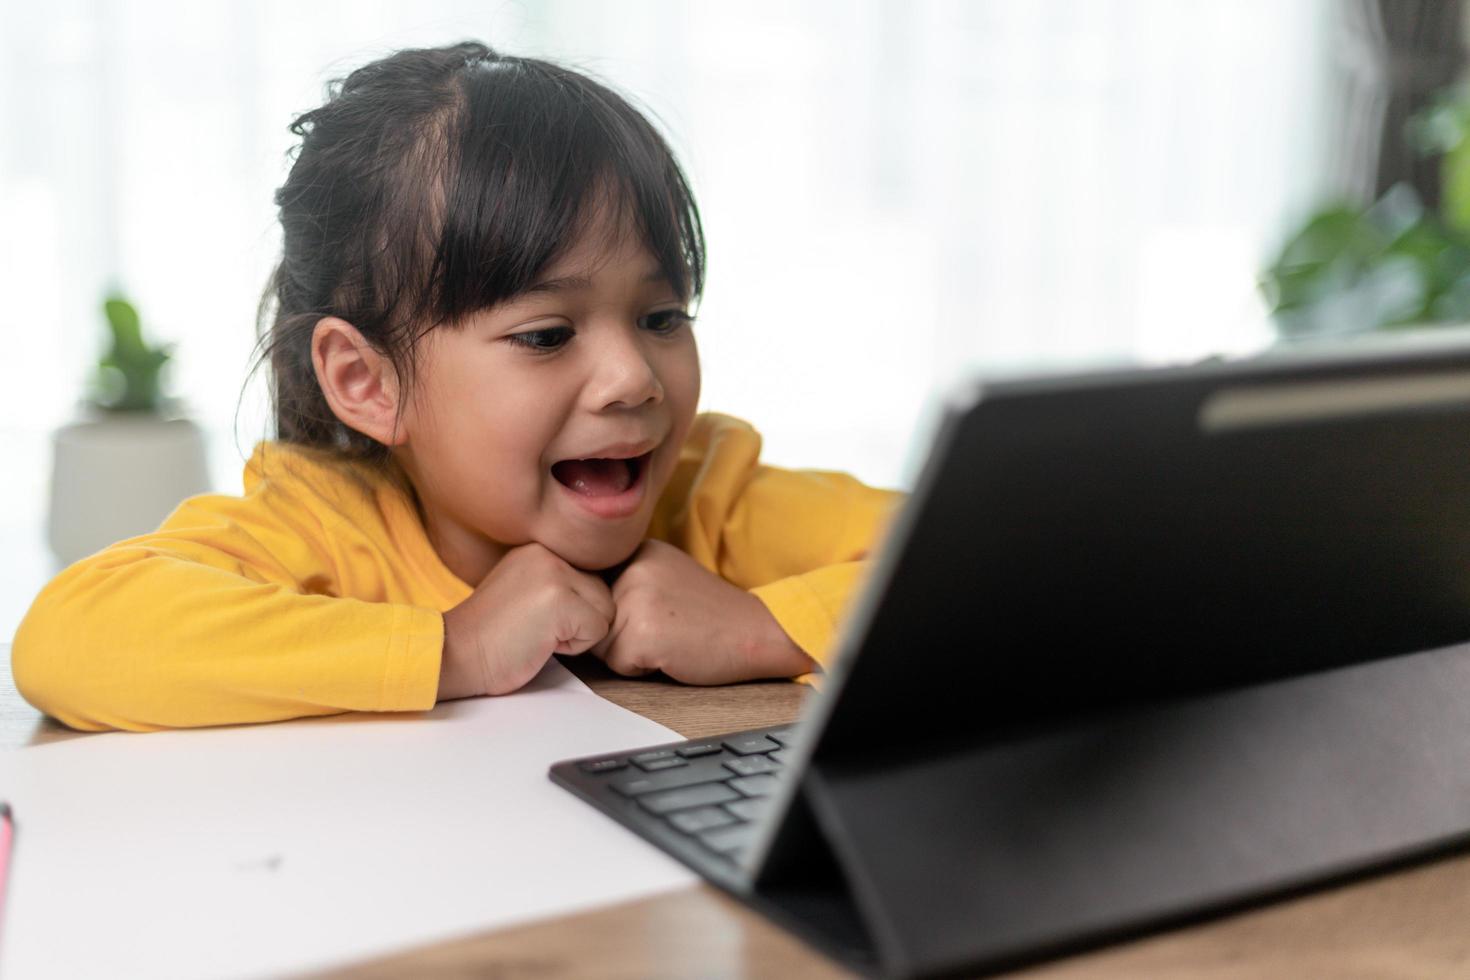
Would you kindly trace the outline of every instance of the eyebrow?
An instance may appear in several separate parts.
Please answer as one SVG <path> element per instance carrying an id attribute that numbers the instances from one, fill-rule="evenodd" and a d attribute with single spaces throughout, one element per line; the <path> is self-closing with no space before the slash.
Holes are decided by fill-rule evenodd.
<path id="1" fill-rule="evenodd" d="M 547 279 L 536 282 L 523 291 L 523 295 L 547 293 L 553 294 L 577 291 L 584 291 L 592 287 L 591 277 L 574 275 Z M 662 269 L 655 268 L 642 279 L 644 285 L 668 280 Z"/>

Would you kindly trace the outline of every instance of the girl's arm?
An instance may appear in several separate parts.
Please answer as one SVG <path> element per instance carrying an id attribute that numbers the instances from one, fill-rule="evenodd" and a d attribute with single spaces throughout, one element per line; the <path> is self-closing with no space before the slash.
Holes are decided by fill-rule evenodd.
<path id="1" fill-rule="evenodd" d="M 436 702 L 444 624 L 440 612 L 410 601 L 394 583 L 375 580 L 377 563 L 360 555 L 345 557 L 355 582 L 343 583 L 344 558 L 333 555 L 333 536 L 306 513 L 265 496 L 245 499 L 209 496 L 187 500 L 156 533 L 121 542 L 67 568 L 41 591 L 16 634 L 12 656 L 16 685 L 31 704 L 72 727 L 89 730 L 116 728 L 138 730 L 276 720 L 349 711 L 426 710 Z M 339 597 L 348 584 L 357 594 L 380 593 L 390 602 Z M 339 541 L 349 553 L 361 542 Z"/>
<path id="2" fill-rule="evenodd" d="M 761 601 L 793 642 L 820 665 L 828 664 L 842 616 L 862 585 L 870 564 L 868 557 L 880 541 L 888 521 L 903 498 L 899 493 L 869 487 L 845 474 L 814 471 L 797 471 L 759 466 L 725 517 L 720 528 L 716 569 L 722 578 L 748 590 Z"/>
<path id="3" fill-rule="evenodd" d="M 864 580 L 872 553 L 903 497 L 900 493 L 873 488 L 844 473 L 776 468 L 759 464 L 760 437 L 748 424 L 726 416 L 706 415 L 696 420 L 673 489 L 681 507 L 666 523 L 655 523 L 655 535 L 684 551 L 700 565 L 759 600 L 793 643 L 819 665 L 828 662 L 842 615 Z"/>

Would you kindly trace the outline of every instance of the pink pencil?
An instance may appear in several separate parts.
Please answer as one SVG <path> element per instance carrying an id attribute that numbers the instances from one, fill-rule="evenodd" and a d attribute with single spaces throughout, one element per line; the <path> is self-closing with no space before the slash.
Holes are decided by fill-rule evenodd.
<path id="1" fill-rule="evenodd" d="M 5 892 L 8 879 L 8 869 L 13 833 L 13 826 L 11 810 L 7 803 L 0 803 L 0 924 L 3 924 L 3 915 L 5 904 Z"/>

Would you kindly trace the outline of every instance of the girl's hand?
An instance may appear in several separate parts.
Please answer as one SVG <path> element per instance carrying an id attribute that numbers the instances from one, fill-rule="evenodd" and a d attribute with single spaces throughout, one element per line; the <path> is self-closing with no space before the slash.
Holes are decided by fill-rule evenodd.
<path id="1" fill-rule="evenodd" d="M 617 673 L 634 677 L 658 670 L 683 683 L 709 685 L 772 677 L 791 677 L 815 669 L 815 663 L 785 633 L 761 600 L 704 569 L 686 553 L 664 542 L 647 540 L 610 589 L 616 610 L 611 629 L 591 650 Z"/>
<path id="2" fill-rule="evenodd" d="M 615 612 L 612 593 L 600 578 L 577 570 L 543 546 L 533 543 L 509 550 L 465 602 L 444 613 L 444 642 L 438 700 L 486 694 L 503 694 L 519 689 L 538 673 L 553 653 L 579 654 L 607 636 Z"/>

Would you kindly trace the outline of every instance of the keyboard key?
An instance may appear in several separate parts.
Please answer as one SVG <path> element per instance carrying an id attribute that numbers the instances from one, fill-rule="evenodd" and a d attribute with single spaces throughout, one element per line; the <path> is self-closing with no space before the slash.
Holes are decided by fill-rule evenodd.
<path id="1" fill-rule="evenodd" d="M 777 750 L 780 746 L 763 735 L 749 736 L 724 741 L 723 745 L 732 752 L 742 756 L 762 753 Z"/>
<path id="2" fill-rule="evenodd" d="M 779 762 L 773 761 L 765 755 L 753 755 L 724 761 L 724 766 L 739 776 L 749 776 L 777 771 L 782 768 Z"/>
<path id="3" fill-rule="evenodd" d="M 736 823 L 736 817 L 720 807 L 708 806 L 700 808 L 671 813 L 668 817 L 669 822 L 682 831 L 689 834 L 697 834 L 703 831 Z"/>
<path id="4" fill-rule="evenodd" d="M 680 767 L 689 765 L 686 759 L 671 755 L 666 758 L 658 758 L 640 762 L 635 756 L 634 763 L 645 771 L 651 772 Z"/>
<path id="5" fill-rule="evenodd" d="M 710 782 L 724 781 L 731 773 L 720 764 L 719 758 L 697 760 L 680 767 L 652 773 L 643 773 L 635 771 L 614 778 L 607 784 L 615 791 L 625 796 L 638 796 L 646 793 Z"/>
<path id="6" fill-rule="evenodd" d="M 644 752 L 636 754 L 631 757 L 631 761 L 637 764 L 663 759 L 672 758 L 675 754 L 672 749 L 663 749 Z"/>
<path id="7" fill-rule="evenodd" d="M 687 758 L 695 758 L 718 753 L 722 751 L 722 746 L 716 743 L 714 744 L 704 744 L 684 746 L 675 750 L 678 755 Z"/>
<path id="8" fill-rule="evenodd" d="M 731 779 L 725 784 L 735 789 L 744 796 L 751 797 L 767 796 L 776 791 L 778 783 L 777 777 L 770 774 L 760 774 Z"/>
<path id="9" fill-rule="evenodd" d="M 770 802 L 769 797 L 754 797 L 741 799 L 724 804 L 724 809 L 742 820 L 755 820 L 766 810 Z"/>
<path id="10" fill-rule="evenodd" d="M 579 764 L 579 769 L 584 772 L 595 774 L 616 771 L 626 768 L 628 764 L 626 760 L 621 758 L 611 758 L 600 760 L 586 761 Z"/>
<path id="11" fill-rule="evenodd" d="M 654 813 L 663 814 L 695 807 L 723 803 L 739 799 L 739 794 L 722 783 L 709 783 L 641 795 L 638 800 L 640 805 Z"/>
<path id="12" fill-rule="evenodd" d="M 728 857 L 735 857 L 750 844 L 754 835 L 754 824 L 737 824 L 731 826 L 714 829 L 697 835 L 701 842 L 715 852 Z"/>

